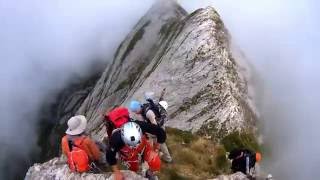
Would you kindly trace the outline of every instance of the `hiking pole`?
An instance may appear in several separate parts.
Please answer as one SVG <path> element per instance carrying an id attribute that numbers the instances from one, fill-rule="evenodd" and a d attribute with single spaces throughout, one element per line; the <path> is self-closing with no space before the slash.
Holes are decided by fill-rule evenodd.
<path id="1" fill-rule="evenodd" d="M 162 101 L 165 93 L 166 92 L 166 88 L 164 88 L 161 92 L 160 96 L 159 101 Z"/>
<path id="2" fill-rule="evenodd" d="M 102 173 L 103 172 L 102 169 L 100 169 L 93 161 L 90 166 L 93 172 L 96 173 Z"/>

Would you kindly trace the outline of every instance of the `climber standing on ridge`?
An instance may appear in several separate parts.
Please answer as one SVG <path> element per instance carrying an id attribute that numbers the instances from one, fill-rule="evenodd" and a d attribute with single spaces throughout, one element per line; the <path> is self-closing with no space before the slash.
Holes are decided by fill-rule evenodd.
<path id="1" fill-rule="evenodd" d="M 68 120 L 67 125 L 68 123 L 68 128 L 66 131 L 66 135 L 62 138 L 61 143 L 62 150 L 63 154 L 67 157 L 68 164 L 71 171 L 78 172 L 83 173 L 81 172 L 96 171 L 97 169 L 95 163 L 105 164 L 103 154 L 99 149 L 96 143 L 92 140 L 86 135 L 84 134 L 86 127 L 87 123 L 87 119 L 82 115 L 79 115 L 72 117 Z"/>
<path id="2" fill-rule="evenodd" d="M 261 153 L 257 152 L 254 152 L 247 149 L 233 149 L 228 156 L 228 159 L 232 160 L 232 164 L 231 169 L 234 173 L 239 171 L 245 174 L 250 177 L 253 177 L 255 174 L 255 166 L 257 162 L 261 161 L 262 158 Z"/>
<path id="3" fill-rule="evenodd" d="M 131 101 L 130 105 L 129 107 L 131 111 L 142 117 L 143 121 L 156 125 L 160 127 L 165 130 L 165 129 L 164 125 L 167 120 L 168 117 L 167 112 L 168 104 L 165 100 L 164 102 L 163 98 L 166 89 L 163 89 L 160 96 L 159 101 L 159 103 L 155 103 L 153 99 L 154 99 L 154 93 L 152 92 L 146 92 L 145 94 L 145 98 L 147 102 L 148 103 L 142 104 L 138 101 Z M 161 157 L 165 162 L 170 163 L 172 162 L 172 158 L 166 144 L 164 144 L 166 143 L 160 144 L 160 151 Z M 149 139 L 153 144 L 156 144 L 156 137 L 152 135 L 148 135 Z"/>
<path id="4" fill-rule="evenodd" d="M 106 153 L 106 159 L 109 164 L 112 168 L 114 175 L 115 180 L 122 180 L 123 176 L 119 169 L 117 165 L 117 160 L 116 156 L 118 153 L 118 157 L 123 164 L 130 170 L 135 172 L 139 171 L 140 167 L 143 163 L 147 163 L 149 169 L 145 172 L 142 174 L 149 179 L 157 179 L 156 172 L 160 171 L 161 165 L 161 160 L 156 151 L 147 140 L 145 133 L 149 133 L 155 135 L 157 138 L 158 143 L 164 143 L 166 139 L 166 135 L 165 131 L 161 128 L 155 125 L 150 124 L 142 121 L 132 120 L 129 116 L 129 112 L 127 108 L 121 107 L 117 107 L 105 115 L 105 119 L 109 142 L 109 144 Z"/>

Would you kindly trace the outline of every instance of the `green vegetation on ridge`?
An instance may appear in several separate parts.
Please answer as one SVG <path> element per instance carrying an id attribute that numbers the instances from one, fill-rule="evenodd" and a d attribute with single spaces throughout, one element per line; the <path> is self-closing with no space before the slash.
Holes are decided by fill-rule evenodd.
<path id="1" fill-rule="evenodd" d="M 167 127 L 167 145 L 173 157 L 174 161 L 172 164 L 163 163 L 160 175 L 160 179 L 184 180 L 191 179 L 206 179 L 215 177 L 220 174 L 230 173 L 230 164 L 226 157 L 226 152 L 230 151 L 234 148 L 243 148 L 245 147 L 254 150 L 259 150 L 261 149 L 256 139 L 253 134 L 242 133 L 234 132 L 222 139 L 220 143 L 216 143 L 211 139 L 207 139 L 203 136 L 195 135 L 190 132 Z"/>

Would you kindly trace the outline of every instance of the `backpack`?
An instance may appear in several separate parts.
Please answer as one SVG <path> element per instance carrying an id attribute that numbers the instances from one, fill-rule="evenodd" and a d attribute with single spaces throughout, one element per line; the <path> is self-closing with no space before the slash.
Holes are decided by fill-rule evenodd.
<path id="1" fill-rule="evenodd" d="M 157 124 L 161 127 L 162 126 L 168 121 L 168 117 L 167 112 L 159 103 L 155 104 L 153 100 L 149 99 L 147 99 L 148 103 L 143 104 L 142 109 L 142 114 L 143 118 L 149 122 L 151 121 L 146 117 L 146 113 L 150 110 L 152 110 L 154 113 L 156 117 Z"/>
<path id="2" fill-rule="evenodd" d="M 111 121 L 114 126 L 115 129 L 119 128 L 124 124 L 129 121 L 130 117 L 129 116 L 129 112 L 127 108 L 122 107 L 118 107 L 114 109 L 107 114 L 107 121 Z"/>
<path id="3" fill-rule="evenodd" d="M 141 142 L 138 146 L 134 148 L 127 145 L 126 145 L 120 149 L 118 154 L 122 164 L 128 168 L 129 170 L 137 172 L 139 169 L 139 164 L 143 161 L 146 148 L 150 148 L 151 145 L 149 143 L 146 137 L 144 135 L 141 140 Z"/>
<path id="4" fill-rule="evenodd" d="M 244 157 L 248 157 L 249 159 L 249 168 L 250 168 L 254 167 L 256 162 L 255 157 L 255 153 L 252 152 L 248 150 L 244 150 Z"/>
<path id="5" fill-rule="evenodd" d="M 69 150 L 70 150 L 67 154 L 67 156 L 68 160 L 67 160 L 69 167 L 72 172 L 80 172 L 78 173 L 86 172 L 90 170 L 89 159 L 88 155 L 84 150 L 79 147 L 86 137 L 82 137 L 81 139 L 77 139 L 73 141 L 72 140 L 68 140 Z M 77 143 L 78 142 L 80 143 Z"/>

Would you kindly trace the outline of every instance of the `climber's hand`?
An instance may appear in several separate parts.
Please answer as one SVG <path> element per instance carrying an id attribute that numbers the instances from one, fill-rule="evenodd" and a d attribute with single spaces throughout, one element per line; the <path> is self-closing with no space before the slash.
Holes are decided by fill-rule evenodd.
<path id="1" fill-rule="evenodd" d="M 159 153 L 160 149 L 160 144 L 159 143 L 155 143 L 154 146 L 154 151 L 157 153 Z"/>
<path id="2" fill-rule="evenodd" d="M 114 180 L 124 180 L 123 174 L 122 173 L 115 164 L 114 166 L 112 166 L 113 173 L 114 177 Z"/>
<path id="3" fill-rule="evenodd" d="M 118 172 L 114 172 L 114 180 L 124 180 L 123 173 L 122 175 L 121 171 L 116 171 Z"/>

